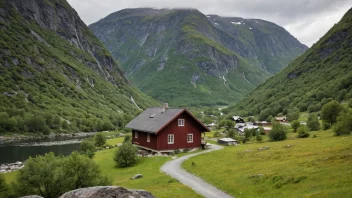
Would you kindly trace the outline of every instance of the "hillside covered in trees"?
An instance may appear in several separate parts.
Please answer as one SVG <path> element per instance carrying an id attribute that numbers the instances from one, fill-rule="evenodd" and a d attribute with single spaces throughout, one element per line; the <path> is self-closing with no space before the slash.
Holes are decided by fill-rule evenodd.
<path id="1" fill-rule="evenodd" d="M 110 130 L 120 126 L 124 126 L 124 122 L 141 109 L 158 103 L 132 86 L 110 54 L 94 36 L 76 13 L 65 0 L 36 0 L 32 1 L 12 0 L 0 0 L 0 124 L 0 132 L 40 132 L 44 133 L 57 132 L 92 131 Z"/>
<path id="2" fill-rule="evenodd" d="M 322 106 L 332 100 L 343 101 L 352 99 L 352 10 L 350 9 L 344 16 L 339 23 L 335 24 L 322 38 L 301 56 L 291 63 L 288 67 L 278 74 L 272 77 L 252 92 L 243 100 L 237 104 L 227 109 L 227 113 L 232 112 L 244 115 L 259 115 L 263 118 L 280 113 L 286 114 L 289 109 L 297 108 L 301 111 L 315 112 L 320 110 Z"/>

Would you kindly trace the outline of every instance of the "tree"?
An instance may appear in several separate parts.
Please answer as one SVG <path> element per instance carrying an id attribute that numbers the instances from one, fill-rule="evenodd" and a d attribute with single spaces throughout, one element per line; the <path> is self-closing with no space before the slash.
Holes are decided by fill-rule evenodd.
<path id="1" fill-rule="evenodd" d="M 234 122 L 231 120 L 227 120 L 226 125 L 228 129 L 230 129 L 234 128 Z"/>
<path id="2" fill-rule="evenodd" d="M 259 127 L 259 134 L 261 135 L 265 135 L 266 134 L 264 128 L 263 127 Z"/>
<path id="3" fill-rule="evenodd" d="M 348 107 L 351 108 L 352 108 L 352 98 L 351 98 L 348 103 Z"/>
<path id="4" fill-rule="evenodd" d="M 286 131 L 286 127 L 281 124 L 277 122 L 273 122 L 272 125 L 272 129 L 269 133 L 269 137 L 271 141 L 281 141 L 287 139 Z"/>
<path id="5" fill-rule="evenodd" d="M 295 120 L 291 122 L 291 127 L 293 128 L 294 132 L 297 132 L 297 130 L 300 126 L 300 122 L 297 120 Z"/>
<path id="6" fill-rule="evenodd" d="M 131 135 L 126 135 L 124 138 L 124 142 L 123 140 L 124 143 L 131 142 L 131 138 L 132 140 Z"/>
<path id="7" fill-rule="evenodd" d="M 114 159 L 114 160 L 119 167 L 127 167 L 136 163 L 138 159 L 137 152 L 138 150 L 132 143 L 128 142 L 127 143 L 123 143 L 121 147 L 119 147 L 115 154 Z"/>
<path id="8" fill-rule="evenodd" d="M 74 189 L 88 187 L 92 186 L 107 185 L 111 184 L 111 181 L 104 176 L 102 176 L 98 165 L 92 160 L 87 157 L 74 152 L 70 156 L 66 157 L 58 156 L 57 158 L 52 152 L 42 156 L 40 155 L 34 158 L 29 158 L 26 162 L 25 167 L 19 171 L 14 188 L 15 192 L 20 196 L 35 194 L 48 198 L 55 198 L 66 192 Z"/>
<path id="9" fill-rule="evenodd" d="M 62 173 L 65 179 L 64 184 L 66 191 L 93 186 L 101 186 L 108 185 L 112 182 L 105 176 L 101 176 L 101 171 L 98 165 L 94 161 L 83 155 L 74 152 L 64 159 L 62 170 Z"/>
<path id="10" fill-rule="evenodd" d="M 94 141 L 95 145 L 99 147 L 103 146 L 106 142 L 106 140 L 105 136 L 101 133 L 96 133 L 96 135 L 94 137 Z"/>
<path id="11" fill-rule="evenodd" d="M 350 109 L 343 111 L 337 118 L 337 122 L 334 127 L 333 129 L 335 133 L 335 135 L 339 136 L 340 135 L 344 135 L 351 134 L 352 130 L 352 110 Z"/>
<path id="12" fill-rule="evenodd" d="M 261 142 L 262 141 L 262 137 L 258 132 L 256 135 L 256 141 Z"/>
<path id="13" fill-rule="evenodd" d="M 290 121 L 297 120 L 299 117 L 299 109 L 295 108 L 293 109 L 289 109 L 287 115 L 287 119 Z"/>
<path id="14" fill-rule="evenodd" d="M 298 130 L 298 138 L 306 138 L 310 136 L 310 135 L 307 131 L 307 127 L 303 125 L 301 125 Z"/>
<path id="15" fill-rule="evenodd" d="M 337 121 L 337 117 L 339 114 L 343 109 L 343 107 L 336 101 L 334 100 L 326 104 L 322 107 L 321 114 L 321 119 L 326 122 L 330 124 L 331 127 Z"/>
<path id="16" fill-rule="evenodd" d="M 245 129 L 244 130 L 244 134 L 246 139 L 249 140 L 252 136 L 252 131 L 247 128 Z"/>
<path id="17" fill-rule="evenodd" d="M 221 137 L 221 135 L 219 131 L 215 131 L 217 132 L 214 132 L 213 137 L 216 138 Z"/>
<path id="18" fill-rule="evenodd" d="M 307 127 L 310 129 L 308 130 L 315 131 L 320 130 L 320 125 L 317 114 L 310 114 L 308 118 L 307 125 Z"/>
<path id="19" fill-rule="evenodd" d="M 83 140 L 80 145 L 80 152 L 87 155 L 90 159 L 91 158 L 96 154 L 94 153 L 96 149 L 92 141 L 87 140 Z"/>
<path id="20" fill-rule="evenodd" d="M 62 167 L 62 157 L 55 157 L 54 153 L 49 153 L 43 156 L 40 155 L 34 158 L 30 158 L 27 160 L 24 168 L 19 170 L 19 172 L 15 186 L 15 191 L 20 195 L 25 195 L 36 194 L 48 198 L 58 197 L 63 191 L 62 187 L 59 187 L 58 182 L 61 178 L 58 170 Z"/>
<path id="21" fill-rule="evenodd" d="M 266 119 L 267 122 L 271 122 L 273 120 L 273 116 L 271 115 L 269 115 Z"/>
<path id="22" fill-rule="evenodd" d="M 228 132 L 228 137 L 230 138 L 234 138 L 235 136 L 235 130 L 234 129 L 230 129 Z"/>

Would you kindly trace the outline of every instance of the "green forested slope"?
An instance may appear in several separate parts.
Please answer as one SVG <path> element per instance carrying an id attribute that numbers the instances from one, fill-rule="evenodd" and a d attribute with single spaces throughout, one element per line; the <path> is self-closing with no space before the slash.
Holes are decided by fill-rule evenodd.
<path id="1" fill-rule="evenodd" d="M 132 86 L 112 58 L 109 52 L 104 48 L 65 0 L 37 0 L 31 1 L 11 0 L 0 0 L 0 120 L 0 132 L 42 132 L 47 133 L 51 131 L 92 131 L 112 129 L 117 126 L 123 126 L 123 121 L 129 119 L 130 116 L 138 111 L 138 107 L 133 103 L 133 99 L 141 109 L 151 105 L 158 105 L 155 101 Z"/>
<path id="2" fill-rule="evenodd" d="M 274 73 L 286 66 L 288 62 L 302 53 L 306 48 L 282 28 L 274 24 L 260 20 L 249 20 L 238 18 L 223 18 L 216 16 L 206 16 L 198 11 L 190 9 L 163 9 L 159 10 L 146 8 L 126 9 L 111 14 L 96 23 L 92 24 L 90 28 L 94 33 L 120 62 L 128 77 L 136 86 L 149 95 L 159 100 L 168 102 L 175 106 L 212 105 L 222 105 L 231 104 L 239 100 L 264 81 Z M 244 22 L 240 25 L 233 24 L 235 20 Z M 233 26 L 227 29 L 226 26 Z"/>
<path id="3" fill-rule="evenodd" d="M 319 111 L 324 104 L 333 99 L 340 101 L 352 98 L 352 10 L 349 10 L 344 16 L 339 23 L 335 24 L 326 35 L 322 38 L 301 56 L 294 61 L 285 69 L 277 75 L 272 77 L 252 92 L 242 101 L 227 110 L 229 112 L 233 112 L 254 115 L 261 113 L 263 117 L 270 115 L 275 115 L 280 112 L 286 113 L 288 109 L 296 107 L 301 111 L 311 111 L 309 112 Z"/>

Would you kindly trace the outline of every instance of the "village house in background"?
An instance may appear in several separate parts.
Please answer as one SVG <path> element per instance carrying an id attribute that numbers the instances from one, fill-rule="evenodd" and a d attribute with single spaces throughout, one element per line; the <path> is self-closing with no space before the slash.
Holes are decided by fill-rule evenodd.
<path id="1" fill-rule="evenodd" d="M 286 116 L 282 116 L 280 117 L 275 117 L 275 120 L 279 122 L 286 122 L 287 120 Z"/>
<path id="2" fill-rule="evenodd" d="M 236 122 L 237 123 L 245 123 L 243 118 L 239 116 L 232 116 L 232 120 Z"/>
<path id="3" fill-rule="evenodd" d="M 172 152 L 177 149 L 186 149 L 205 147 L 205 140 L 204 142 L 205 133 L 210 131 L 207 127 L 186 109 L 175 109 L 169 108 L 167 103 L 161 108 L 148 108 L 143 112 L 127 124 L 126 127 L 132 129 L 132 143 L 138 147 L 153 152 Z"/>
<path id="4" fill-rule="evenodd" d="M 218 139 L 218 143 L 224 145 L 229 145 L 227 146 L 233 145 L 237 146 L 237 141 L 231 138 L 220 138 L 222 139 Z"/>

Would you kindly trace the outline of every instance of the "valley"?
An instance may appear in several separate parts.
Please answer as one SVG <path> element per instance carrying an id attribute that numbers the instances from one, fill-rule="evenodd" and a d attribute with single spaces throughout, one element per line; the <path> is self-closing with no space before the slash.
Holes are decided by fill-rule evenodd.
<path id="1" fill-rule="evenodd" d="M 352 47 L 352 11 L 351 7 L 319 40 L 310 28 L 324 23 L 325 18 L 311 22 L 312 18 L 300 12 L 294 12 L 297 5 L 293 3 L 290 14 L 278 11 L 287 7 L 275 4 L 275 12 L 269 12 L 270 2 L 262 3 L 246 13 L 214 9 L 206 11 L 202 6 L 193 8 L 173 6 L 168 2 L 162 2 L 163 7 L 146 8 L 136 0 L 129 3 L 141 5 L 133 8 L 119 2 L 119 9 L 101 9 L 117 2 L 101 1 L 93 7 L 95 0 L 77 4 L 76 0 L 0 0 L 0 198 L 11 198 L 35 195 L 46 198 L 81 196 L 94 197 L 275 197 L 351 197 L 352 89 L 351 51 Z M 314 36 L 317 41 L 309 48 L 301 42 L 303 33 L 307 38 Z M 314 8 L 329 16 L 338 11 Z M 313 1 L 308 0 L 310 6 L 315 5 Z M 297 34 L 298 24 L 302 31 Z"/>
<path id="2" fill-rule="evenodd" d="M 270 22 L 262 20 L 225 17 L 213 15 L 206 15 L 194 9 L 159 9 L 143 8 L 139 9 L 126 9 L 113 13 L 89 26 L 95 36 L 103 42 L 114 58 L 120 61 L 122 67 L 133 84 L 145 93 L 162 102 L 167 102 L 176 107 L 223 105 L 233 104 L 238 101 L 268 78 L 287 66 L 289 62 L 304 52 L 307 48 L 280 26 Z"/>

